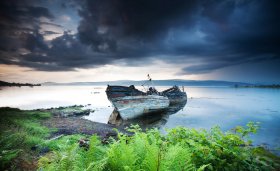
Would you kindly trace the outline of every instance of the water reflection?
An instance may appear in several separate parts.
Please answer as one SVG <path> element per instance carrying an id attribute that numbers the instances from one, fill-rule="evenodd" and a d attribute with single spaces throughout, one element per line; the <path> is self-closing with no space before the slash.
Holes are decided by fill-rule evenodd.
<path id="1" fill-rule="evenodd" d="M 184 108 L 187 102 L 187 100 L 186 99 L 174 104 L 171 104 L 165 111 L 158 113 L 160 112 L 151 113 L 134 119 L 128 120 L 123 120 L 120 116 L 119 114 L 115 109 L 112 113 L 109 118 L 108 123 L 109 124 L 126 127 L 132 124 L 138 124 L 142 129 L 153 128 L 160 128 L 164 126 L 167 123 L 169 116 L 176 113 Z"/>

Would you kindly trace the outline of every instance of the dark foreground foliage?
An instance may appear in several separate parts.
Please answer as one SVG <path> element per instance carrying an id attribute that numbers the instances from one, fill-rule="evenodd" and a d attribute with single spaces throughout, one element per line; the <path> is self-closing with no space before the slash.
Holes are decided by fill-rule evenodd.
<path id="1" fill-rule="evenodd" d="M 254 148 L 249 144 L 252 142 L 244 140 L 250 133 L 255 133 L 258 127 L 256 123 L 248 123 L 246 128 L 242 127 L 238 127 L 231 132 L 223 133 L 219 127 L 213 127 L 210 131 L 202 130 L 188 129 L 183 127 L 179 127 L 169 130 L 166 135 L 162 135 L 158 130 L 154 129 L 144 132 L 137 126 L 133 126 L 128 130 L 134 133 L 133 137 L 118 133 L 118 140 L 111 139 L 107 145 L 102 144 L 98 137 L 94 135 L 90 139 L 90 143 L 89 148 L 78 147 L 77 141 L 80 137 L 76 135 L 64 137 L 51 145 L 54 150 L 43 157 L 39 161 L 39 168 L 43 170 L 120 170 L 118 171 L 129 170 L 133 171 L 138 170 L 152 171 L 161 170 L 214 170 L 278 170 L 280 159 L 261 148 Z"/>

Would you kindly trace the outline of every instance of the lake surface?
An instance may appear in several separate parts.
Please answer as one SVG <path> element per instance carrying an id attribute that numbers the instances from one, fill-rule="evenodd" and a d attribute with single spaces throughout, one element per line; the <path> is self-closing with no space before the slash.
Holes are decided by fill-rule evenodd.
<path id="1" fill-rule="evenodd" d="M 267 146 L 272 150 L 280 147 L 280 89 L 242 88 L 216 87 L 185 87 L 188 97 L 187 103 L 182 109 L 171 115 L 166 115 L 159 119 L 156 126 L 163 131 L 167 128 L 172 128 L 178 126 L 183 126 L 193 128 L 203 128 L 208 129 L 218 124 L 224 130 L 229 130 L 238 125 L 244 126 L 250 121 L 261 122 L 261 128 L 257 135 L 252 136 L 255 145 L 263 145 Z M 96 110 L 85 118 L 98 122 L 107 123 L 110 115 L 113 110 L 111 104 L 107 99 L 105 92 L 106 87 L 98 86 L 42 86 L 40 87 L 13 87 L 1 88 L 0 93 L 0 106 L 16 107 L 22 109 L 29 109 L 46 108 L 73 105 L 86 105 L 91 104 L 88 107 Z M 158 87 L 158 90 L 163 90 L 168 87 Z M 273 151 L 279 154 L 279 151 Z"/>

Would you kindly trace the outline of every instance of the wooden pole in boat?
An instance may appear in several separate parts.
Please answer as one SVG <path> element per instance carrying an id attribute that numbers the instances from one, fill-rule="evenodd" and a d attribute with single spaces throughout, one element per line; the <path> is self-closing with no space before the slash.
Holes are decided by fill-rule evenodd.
<path id="1" fill-rule="evenodd" d="M 154 88 L 154 85 L 152 79 L 148 73 L 147 78 L 148 76 L 148 81 L 150 81 L 152 87 Z"/>

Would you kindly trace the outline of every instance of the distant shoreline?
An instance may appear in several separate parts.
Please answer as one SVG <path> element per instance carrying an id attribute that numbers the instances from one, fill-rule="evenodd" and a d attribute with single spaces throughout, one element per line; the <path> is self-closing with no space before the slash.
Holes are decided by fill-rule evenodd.
<path id="1" fill-rule="evenodd" d="M 31 87 L 36 86 L 41 86 L 41 84 L 37 84 L 25 83 L 12 83 L 1 81 L 0 82 L 0 87 L 16 87 L 27 86 Z"/>
<path id="2" fill-rule="evenodd" d="M 278 84 L 274 84 L 270 85 L 236 85 L 233 87 L 238 88 L 266 88 L 275 89 L 279 89 L 280 87 L 280 85 Z"/>
<path id="3" fill-rule="evenodd" d="M 223 87 L 244 88 L 267 88 L 278 89 L 280 88 L 280 84 L 254 84 L 238 82 L 219 81 L 211 80 L 204 81 L 182 80 L 154 80 L 153 83 L 154 86 L 175 86 L 173 85 L 188 87 Z M 117 85 L 122 85 L 126 86 L 130 85 L 141 86 L 144 81 L 130 81 L 126 80 L 128 81 L 119 81 L 97 82 L 76 82 L 64 83 L 46 82 L 41 84 L 23 83 L 13 83 L 2 81 L 0 81 L 0 87 L 16 87 L 27 86 L 31 87 L 36 86 L 96 86 Z"/>

